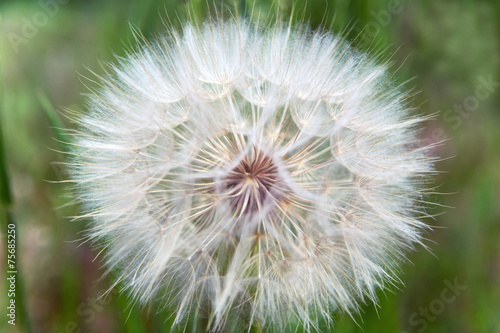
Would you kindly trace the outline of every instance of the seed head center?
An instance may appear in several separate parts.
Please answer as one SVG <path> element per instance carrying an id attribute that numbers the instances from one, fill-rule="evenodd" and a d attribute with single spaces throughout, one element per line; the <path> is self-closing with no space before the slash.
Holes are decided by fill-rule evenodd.
<path id="1" fill-rule="evenodd" d="M 260 151 L 253 149 L 251 154 L 244 157 L 235 168 L 230 171 L 225 178 L 223 188 L 226 196 L 230 202 L 232 210 L 239 215 L 244 215 L 267 211 L 281 201 L 282 201 L 285 195 L 285 189 L 284 182 L 274 161 L 271 157 Z"/>

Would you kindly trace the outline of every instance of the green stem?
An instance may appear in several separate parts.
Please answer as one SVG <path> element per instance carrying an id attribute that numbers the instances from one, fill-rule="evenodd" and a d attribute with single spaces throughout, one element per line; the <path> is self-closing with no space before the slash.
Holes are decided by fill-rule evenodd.
<path id="1" fill-rule="evenodd" d="M 25 298 L 23 294 L 23 285 L 19 278 L 21 276 L 19 268 L 20 255 L 18 251 L 19 247 L 19 228 L 11 212 L 11 207 L 13 206 L 13 202 L 7 168 L 7 161 L 2 124 L 5 122 L 0 121 L 0 205 L 2 212 L 2 219 L 6 223 L 3 227 L 6 236 L 5 247 L 5 254 L 4 261 L 6 264 L 6 270 L 16 273 L 8 273 L 7 276 L 15 275 L 15 294 L 14 298 L 8 298 L 10 306 L 10 300 L 15 299 L 16 314 L 16 323 L 20 321 L 25 333 L 31 332 L 28 313 L 25 304 Z M 14 253 L 15 257 L 9 258 L 9 244 L 14 244 Z M 3 84 L 0 88 L 0 100 L 3 100 Z M 3 116 L 3 108 L 0 102 L 0 120 Z M 10 283 L 7 279 L 6 291 L 9 293 Z M 8 258 L 13 260 L 9 263 L 13 266 L 9 266 Z M 14 234 L 8 232 L 13 229 Z"/>

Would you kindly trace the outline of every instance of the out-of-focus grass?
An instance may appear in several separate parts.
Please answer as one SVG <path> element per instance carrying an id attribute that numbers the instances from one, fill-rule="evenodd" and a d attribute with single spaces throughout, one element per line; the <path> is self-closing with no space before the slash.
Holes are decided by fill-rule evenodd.
<path id="1" fill-rule="evenodd" d="M 427 113 L 442 111 L 423 134 L 423 138 L 433 142 L 448 139 L 435 153 L 448 158 L 436 166 L 444 172 L 437 177 L 438 191 L 451 194 L 435 197 L 440 204 L 454 208 L 437 207 L 432 212 L 440 215 L 431 223 L 437 228 L 429 234 L 427 243 L 433 254 L 421 249 L 410 255 L 411 263 L 403 266 L 402 285 L 380 294 L 380 306 L 366 305 L 361 316 L 336 315 L 334 331 L 342 332 L 500 332 L 500 322 L 497 313 L 500 308 L 500 191 L 500 138 L 499 85 L 494 85 L 488 98 L 479 100 L 477 110 L 454 112 L 454 107 L 468 102 L 481 84 L 480 77 L 500 82 L 500 3 L 496 1 L 407 1 L 329 0 L 291 1 L 237 0 L 224 2 L 229 9 L 241 12 L 253 7 L 255 19 L 273 18 L 278 11 L 286 18 L 293 10 L 295 22 L 305 21 L 313 27 L 326 26 L 344 34 L 363 50 L 385 56 L 391 55 L 400 82 L 415 77 L 411 83 L 421 93 L 412 101 Z M 61 134 L 51 128 L 56 124 L 43 111 L 64 106 L 81 112 L 85 109 L 82 92 L 88 93 L 77 73 L 92 77 L 86 67 L 97 73 L 103 72 L 100 62 L 114 61 L 113 55 L 124 55 L 133 40 L 129 22 L 149 38 L 164 29 L 162 21 L 168 15 L 174 27 L 187 18 L 185 2 L 177 1 L 70 1 L 59 6 L 56 13 L 32 35 L 14 48 L 9 38 L 12 34 L 23 35 L 23 25 L 43 9 L 38 1 L 9 1 L 0 3 L 0 57 L 3 89 L 1 123 L 13 200 L 12 212 L 18 222 L 18 250 L 22 283 L 33 332 L 119 332 L 168 332 L 168 313 L 157 314 L 154 306 L 141 309 L 128 305 L 127 297 L 114 292 L 97 299 L 111 285 L 107 279 L 100 280 L 99 262 L 93 260 L 96 254 L 78 240 L 85 225 L 69 223 L 69 216 L 75 215 L 77 207 L 65 205 L 71 201 L 66 184 L 53 184 L 45 180 L 64 180 L 64 167 L 52 162 L 65 160 L 58 151 L 63 149 L 55 139 Z M 194 19 L 203 19 L 210 8 L 221 8 L 221 0 L 210 6 L 203 0 L 188 1 Z M 451 303 L 441 302 L 446 283 L 456 281 L 467 287 Z M 24 332 L 26 328 L 19 322 L 12 332 Z M 435 307 L 426 318 L 420 310 Z M 1 299 L 6 299 L 5 286 L 2 282 Z M 2 319 L 0 329 L 12 329 Z M 5 250 L 3 237 L 0 251 Z M 2 180 L 2 192 L 7 188 Z M 39 91 L 46 92 L 40 99 Z"/>

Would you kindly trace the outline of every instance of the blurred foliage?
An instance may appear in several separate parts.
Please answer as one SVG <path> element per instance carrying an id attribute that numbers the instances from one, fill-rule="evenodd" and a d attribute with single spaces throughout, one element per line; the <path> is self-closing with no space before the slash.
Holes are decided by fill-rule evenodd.
<path id="1" fill-rule="evenodd" d="M 93 77 L 89 70 L 103 74 L 102 64 L 124 54 L 134 44 L 131 25 L 149 38 L 188 19 L 203 20 L 211 15 L 252 14 L 252 19 L 271 20 L 276 17 L 293 17 L 293 22 L 304 22 L 315 28 L 322 26 L 343 34 L 359 48 L 391 60 L 400 82 L 410 79 L 418 93 L 413 102 L 428 114 L 441 111 L 435 120 L 428 123 L 422 138 L 431 142 L 445 141 L 435 152 L 444 158 L 436 167 L 442 172 L 436 180 L 437 191 L 446 194 L 433 197 L 441 205 L 431 211 L 439 216 L 429 222 L 436 228 L 427 235 L 430 252 L 420 249 L 410 255 L 411 263 L 404 265 L 401 288 L 380 292 L 380 305 L 366 304 L 361 316 L 336 315 L 334 332 L 500 332 L 500 242 L 500 113 L 498 108 L 500 95 L 500 1 L 334 0 L 226 0 L 190 0 L 186 3 L 179 0 L 109 1 L 63 0 L 49 10 L 41 4 L 54 1 L 17 1 L 0 2 L 1 124 L 4 151 L 0 145 L 0 179 L 8 170 L 10 189 L 6 178 L 2 179 L 0 192 L 6 204 L 12 192 L 12 213 L 18 223 L 18 244 L 19 278 L 25 292 L 23 302 L 27 308 L 32 332 L 169 332 L 169 313 L 157 313 L 154 307 L 139 308 L 128 303 L 127 296 L 113 292 L 101 297 L 110 285 L 108 279 L 99 280 L 102 272 L 93 252 L 79 238 L 85 225 L 69 223 L 78 208 L 72 205 L 67 184 L 51 182 L 65 179 L 60 128 L 71 124 L 56 124 L 60 120 L 55 111 L 65 107 L 75 110 L 85 110 L 84 96 L 88 91 L 78 73 L 85 77 Z M 467 287 L 448 303 L 443 301 L 443 291 L 456 281 Z M 24 333 L 29 328 L 20 321 L 14 329 L 1 320 L 0 329 Z M 5 237 L 1 237 L 2 272 L 5 272 Z M 0 290 L 1 308 L 5 310 L 6 290 L 3 282 Z M 478 98 L 477 89 L 490 92 L 487 97 Z M 484 80 L 494 82 L 488 87 L 484 87 Z M 420 312 L 430 307 L 429 316 Z M 6 211 L 2 211 L 2 219 L 7 219 Z"/>

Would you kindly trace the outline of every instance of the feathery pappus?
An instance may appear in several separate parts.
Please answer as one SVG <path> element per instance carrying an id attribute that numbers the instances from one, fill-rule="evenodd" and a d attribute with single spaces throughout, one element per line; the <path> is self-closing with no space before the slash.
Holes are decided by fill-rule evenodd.
<path id="1" fill-rule="evenodd" d="M 176 325 L 190 316 L 205 319 L 205 330 L 222 331 L 235 326 L 248 330 L 251 326 L 282 328 L 296 320 L 308 330 L 315 330 L 320 319 L 330 322 L 334 311 L 354 313 L 368 300 L 377 302 L 376 291 L 398 282 L 397 269 L 407 250 L 422 241 L 422 232 L 428 227 L 420 218 L 426 215 L 424 198 L 435 161 L 419 141 L 420 123 L 427 119 L 408 107 L 408 96 L 383 66 L 332 33 L 284 23 L 270 26 L 241 19 L 213 20 L 200 25 L 185 23 L 181 32 L 171 32 L 142 45 L 112 66 L 87 104 L 87 112 L 74 120 L 80 125 L 72 138 L 76 141 L 68 169 L 84 211 L 81 216 L 92 219 L 87 238 L 102 250 L 102 257 L 109 272 L 118 272 L 116 282 L 128 289 L 134 301 L 144 304 L 155 299 L 174 311 Z"/>

